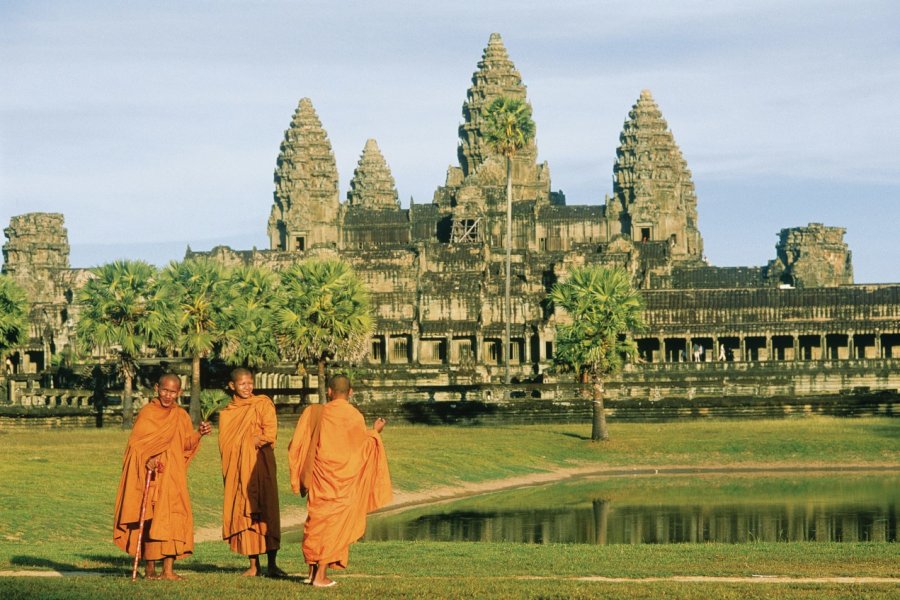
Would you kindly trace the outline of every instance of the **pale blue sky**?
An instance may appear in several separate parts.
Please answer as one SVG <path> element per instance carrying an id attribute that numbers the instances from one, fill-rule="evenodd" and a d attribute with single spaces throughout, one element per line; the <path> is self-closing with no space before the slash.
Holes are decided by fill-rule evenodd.
<path id="1" fill-rule="evenodd" d="M 900 282 L 900 2 L 885 1 L 629 1 L 487 2 L 191 1 L 122 2 L 5 0 L 0 11 L 0 228 L 14 215 L 32 211 L 64 212 L 75 266 L 87 267 L 121 257 L 144 258 L 159 264 L 183 257 L 186 245 L 203 250 L 221 242 L 240 249 L 265 246 L 277 149 L 300 97 L 310 97 L 333 144 L 343 199 L 366 138 L 376 138 L 393 172 L 402 202 L 428 203 L 456 157 L 457 128 L 470 79 L 491 32 L 499 32 L 528 89 L 537 125 L 539 160 L 550 162 L 553 190 L 563 189 L 570 204 L 597 204 L 612 190 L 612 167 L 623 121 L 643 88 L 651 89 L 693 173 L 707 258 L 714 264 L 760 266 L 773 257 L 777 231 L 813 222 L 846 227 L 857 282 Z"/>

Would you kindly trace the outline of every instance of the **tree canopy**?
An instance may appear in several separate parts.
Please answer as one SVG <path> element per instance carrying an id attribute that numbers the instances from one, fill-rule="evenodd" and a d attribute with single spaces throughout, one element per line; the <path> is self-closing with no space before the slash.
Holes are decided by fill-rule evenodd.
<path id="1" fill-rule="evenodd" d="M 76 330 L 76 338 L 80 348 L 115 354 L 117 370 L 124 380 L 123 403 L 123 428 L 130 428 L 132 420 L 132 382 L 137 370 L 137 359 L 170 344 L 176 333 L 172 315 L 175 308 L 173 299 L 159 283 L 157 269 L 146 262 L 137 260 L 123 260 L 106 264 L 91 270 L 91 277 L 78 294 L 78 302 L 82 307 Z"/>
<path id="2" fill-rule="evenodd" d="M 644 304 L 639 292 L 633 287 L 629 273 L 621 269 L 592 265 L 574 269 L 565 280 L 555 284 L 550 293 L 551 302 L 569 316 L 569 320 L 557 325 L 554 359 L 557 363 L 574 370 L 581 379 L 591 377 L 594 385 L 594 429 L 591 439 L 607 439 L 602 400 L 602 384 L 605 379 L 622 370 L 625 363 L 637 354 L 636 344 L 628 334 L 642 330 L 644 326 L 642 315 Z"/>
<path id="3" fill-rule="evenodd" d="M 348 263 L 337 259 L 312 258 L 293 265 L 281 273 L 281 283 L 275 322 L 276 336 L 283 358 L 294 361 L 300 370 L 308 363 L 317 364 L 320 401 L 324 401 L 326 364 L 333 360 L 350 361 L 358 360 L 367 350 L 373 327 L 368 291 Z"/>
<path id="4" fill-rule="evenodd" d="M 25 292 L 12 278 L 6 275 L 0 275 L 0 374 L 5 373 L 6 355 L 11 349 L 21 345 L 27 341 L 29 325 L 29 306 Z"/>

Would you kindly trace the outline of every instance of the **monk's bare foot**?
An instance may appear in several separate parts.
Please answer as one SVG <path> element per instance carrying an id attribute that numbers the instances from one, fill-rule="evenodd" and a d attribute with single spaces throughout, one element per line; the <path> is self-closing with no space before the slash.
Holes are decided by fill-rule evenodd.
<path id="1" fill-rule="evenodd" d="M 285 578 L 289 577 L 288 573 L 276 566 L 269 566 L 267 569 L 267 576 L 271 578 Z"/>
<path id="2" fill-rule="evenodd" d="M 242 576 L 246 577 L 250 577 L 261 576 L 261 572 L 255 567 L 251 567 L 246 570 L 246 571 L 242 573 Z"/>
<path id="3" fill-rule="evenodd" d="M 179 575 L 173 572 L 169 573 L 164 573 L 158 578 L 162 580 L 176 581 L 180 581 L 185 579 L 185 577 Z"/>
<path id="4" fill-rule="evenodd" d="M 320 588 L 331 587 L 337 585 L 336 581 L 326 578 L 322 578 L 321 580 L 317 580 L 312 582 L 311 586 Z"/>
<path id="5" fill-rule="evenodd" d="M 144 579 L 151 580 L 155 580 L 160 578 L 156 570 L 155 563 L 149 562 L 149 560 L 146 564 L 145 569 Z"/>

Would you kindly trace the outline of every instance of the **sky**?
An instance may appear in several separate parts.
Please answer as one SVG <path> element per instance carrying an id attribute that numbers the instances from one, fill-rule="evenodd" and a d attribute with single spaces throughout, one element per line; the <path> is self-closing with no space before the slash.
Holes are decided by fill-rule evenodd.
<path id="1" fill-rule="evenodd" d="M 605 1 L 601 0 L 411 2 L 159 0 L 153 2 L 4 0 L 0 14 L 0 229 L 15 215 L 37 211 L 64 213 L 74 267 L 90 267 L 120 258 L 142 258 L 159 265 L 183 258 L 186 247 L 203 251 L 222 243 L 236 249 L 268 248 L 266 229 L 274 191 L 273 174 L 281 140 L 301 97 L 310 97 L 333 146 L 343 200 L 366 140 L 375 137 L 393 173 L 402 203 L 429 203 L 456 159 L 457 133 L 467 89 L 491 33 L 499 32 L 525 83 L 537 126 L 538 159 L 550 163 L 551 189 L 564 191 L 568 204 L 600 204 L 612 190 L 612 170 L 623 122 L 643 89 L 650 89 L 691 169 L 698 196 L 699 225 L 709 263 L 719 266 L 762 266 L 774 257 L 778 231 L 815 222 L 845 228 L 857 283 L 900 281 L 900 4 L 894 0 Z"/>

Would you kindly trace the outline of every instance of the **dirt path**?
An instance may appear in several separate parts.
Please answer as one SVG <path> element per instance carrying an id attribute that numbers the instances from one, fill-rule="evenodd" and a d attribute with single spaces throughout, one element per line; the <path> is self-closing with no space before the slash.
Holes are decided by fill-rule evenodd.
<path id="1" fill-rule="evenodd" d="M 498 580 L 573 581 L 593 583 L 633 583 L 637 584 L 660 582 L 713 583 L 789 584 L 837 584 L 850 585 L 873 584 L 894 584 L 900 586 L 900 578 L 880 577 L 794 577 L 754 575 L 749 576 L 683 576 L 628 578 L 593 576 L 481 576 L 481 579 Z M 0 577 L 30 577 L 37 578 L 78 577 L 101 577 L 103 573 L 88 571 L 50 571 L 23 570 L 19 571 L 0 571 Z M 339 576 L 335 579 L 387 579 L 396 578 L 401 576 L 375 576 L 358 573 L 350 575 Z M 460 577 L 426 577 L 426 579 L 446 579 L 458 582 Z M 289 574 L 292 579 L 301 579 L 306 573 Z M 121 573 L 114 576 L 121 578 Z"/>
<path id="2" fill-rule="evenodd" d="M 631 467 L 599 468 L 595 463 L 501 479 L 439 487 L 417 492 L 395 491 L 393 503 L 376 512 L 380 514 L 391 513 L 422 505 L 443 503 L 480 494 L 550 483 L 587 476 L 622 477 L 668 475 L 747 474 L 767 474 L 809 472 L 889 471 L 900 470 L 900 465 L 893 464 L 871 465 L 847 464 L 843 465 L 825 464 L 807 464 L 783 466 L 776 466 L 769 464 L 751 464 L 732 467 L 702 467 L 683 465 L 637 466 Z M 300 527 L 306 519 L 306 509 L 296 507 L 282 511 L 281 524 L 283 529 Z M 213 541 L 221 539 L 221 526 L 198 528 L 195 532 L 195 542 Z"/>

